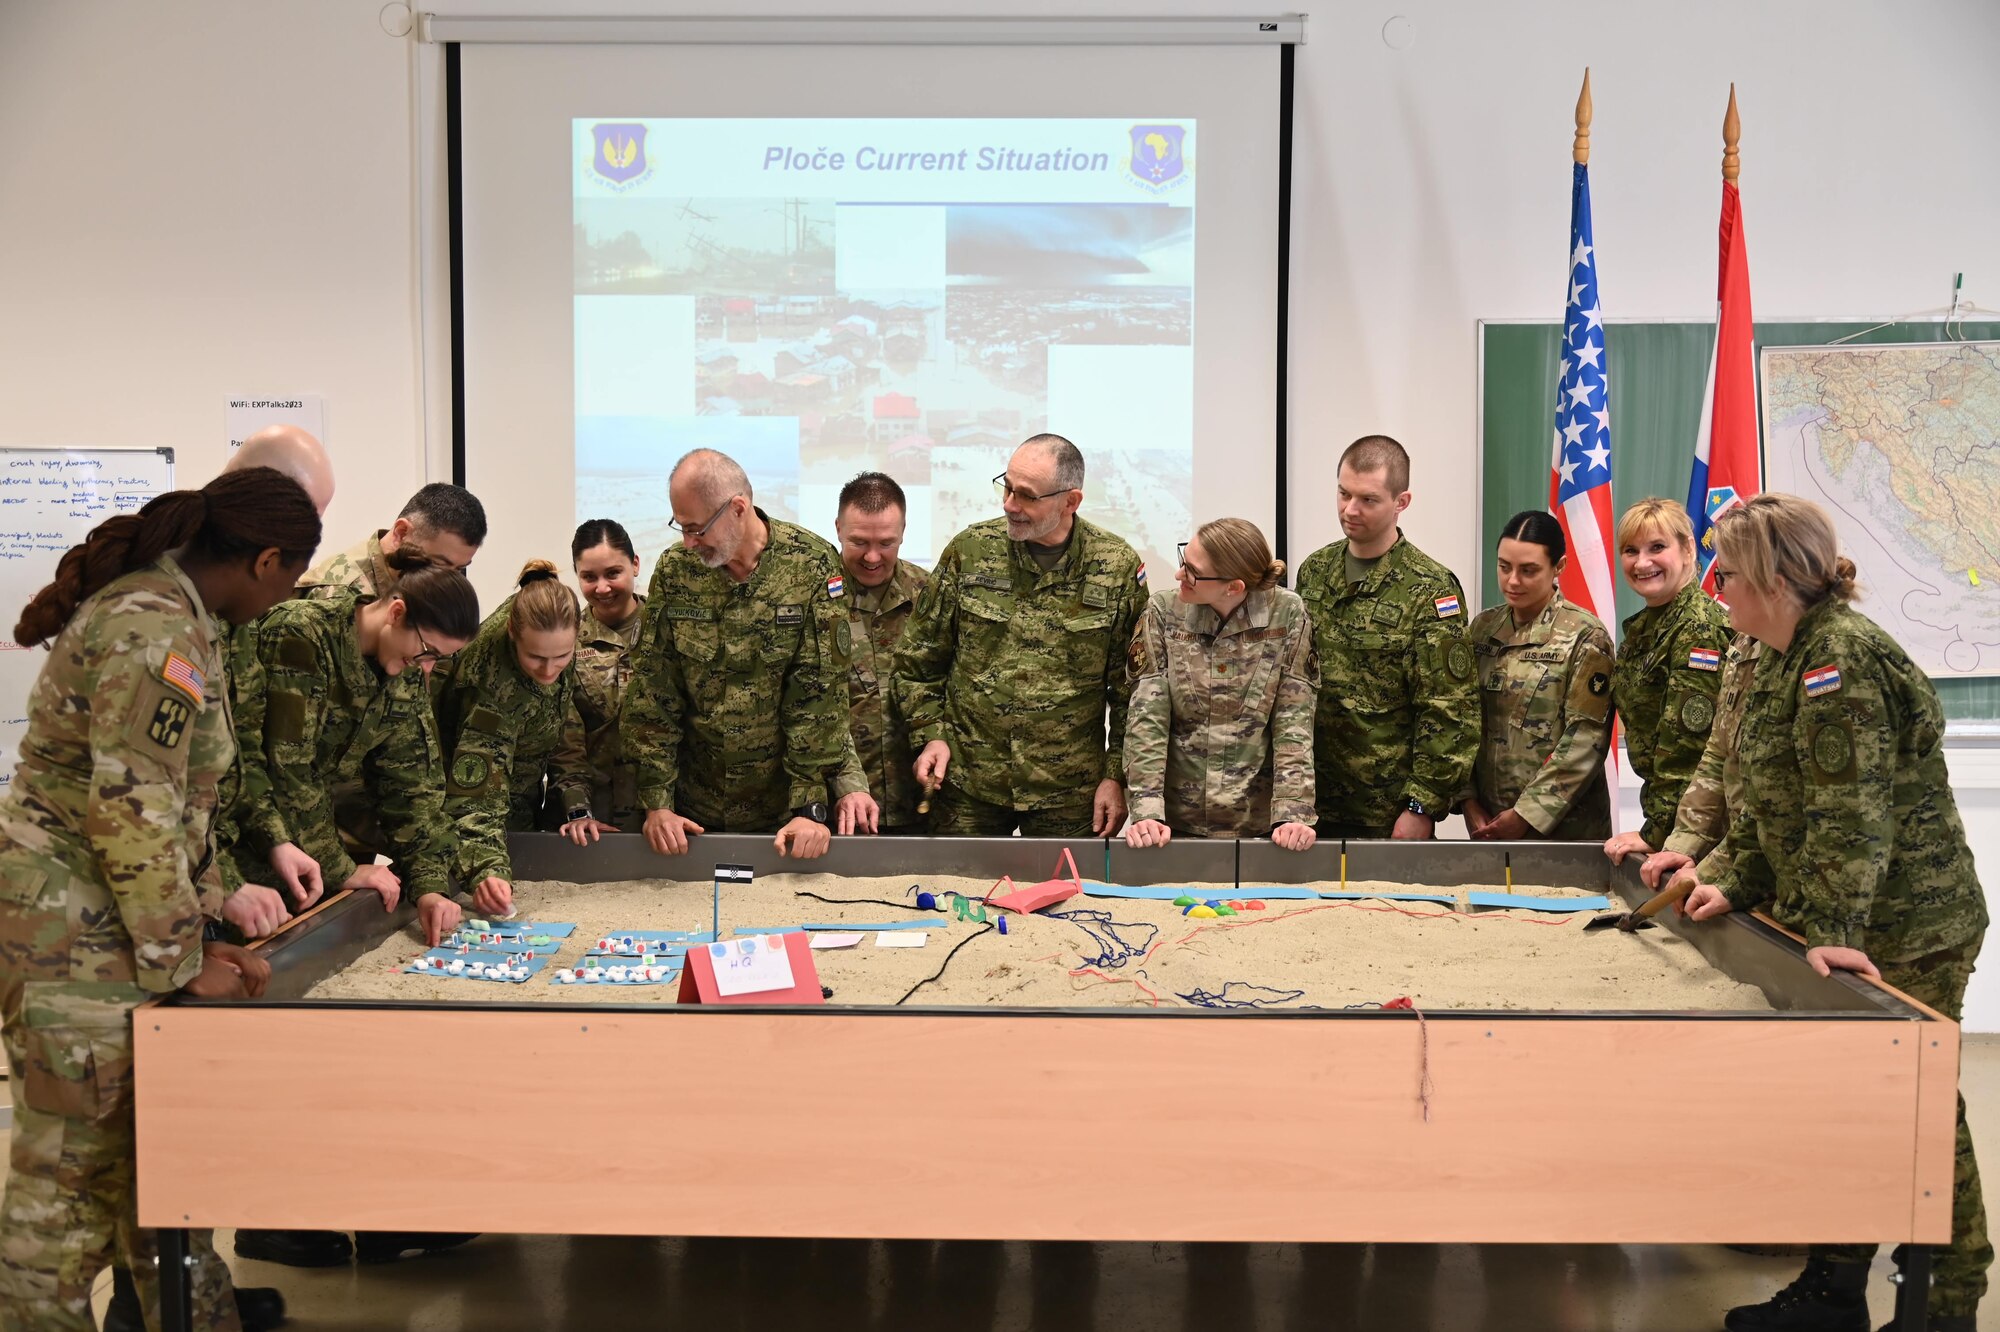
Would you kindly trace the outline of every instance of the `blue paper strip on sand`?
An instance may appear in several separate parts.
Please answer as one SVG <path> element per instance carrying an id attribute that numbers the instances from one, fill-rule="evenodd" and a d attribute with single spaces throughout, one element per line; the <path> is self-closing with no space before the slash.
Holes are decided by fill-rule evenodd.
<path id="1" fill-rule="evenodd" d="M 1335 900 L 1375 900 L 1428 902 L 1456 906 L 1456 898 L 1450 895 L 1415 893 L 1369 892 L 1329 890 L 1316 893 L 1318 897 Z M 1262 896 L 1264 891 L 1260 889 L 1251 895 Z"/>
<path id="2" fill-rule="evenodd" d="M 407 972 L 461 979 L 520 983 L 543 968 L 550 959 L 545 955 L 528 955 L 481 951 L 461 953 L 455 948 L 440 947 L 429 950 L 422 956 L 441 960 L 448 965 L 455 961 L 464 963 L 464 970 L 456 973 L 437 967 L 423 967 L 413 963 L 403 969 Z M 471 974 L 474 965 L 482 969 L 494 966 L 505 966 L 511 969 L 525 971 L 524 975 L 517 977 L 498 977 Z"/>
<path id="3" fill-rule="evenodd" d="M 1127 886 L 1086 882 L 1082 892 L 1088 896 L 1140 900 L 1172 900 L 1186 895 L 1202 902 L 1237 900 L 1248 898 L 1275 899 L 1311 899 L 1320 895 L 1312 888 L 1292 886 L 1232 889 L 1198 888 L 1182 885 Z"/>
<path id="4" fill-rule="evenodd" d="M 939 928 L 945 924 L 939 915 L 926 918 L 876 923 L 854 923 L 850 922 L 819 924 L 808 923 L 798 927 L 807 932 L 863 932 Z"/>
<path id="5" fill-rule="evenodd" d="M 511 920 L 507 921 L 483 921 L 478 927 L 467 921 L 462 928 L 483 930 L 488 933 L 526 936 L 545 935 L 555 938 L 568 938 L 577 927 L 574 923 L 551 923 Z"/>
<path id="6" fill-rule="evenodd" d="M 1569 897 L 1555 898 L 1492 892 L 1475 891 L 1468 894 L 1468 903 L 1475 907 L 1510 908 L 1565 913 L 1585 911 L 1600 911 L 1610 907 L 1609 897 L 1603 896 Z"/>
<path id="7" fill-rule="evenodd" d="M 729 929 L 734 937 L 800 932 L 803 927 L 799 925 L 760 927 L 750 926 L 733 926 Z M 839 927 L 843 928 L 861 928 L 859 927 Z"/>
<path id="8" fill-rule="evenodd" d="M 659 954 L 684 954 L 689 944 L 701 944 L 714 941 L 712 933 L 707 931 L 680 931 L 632 929 L 607 931 L 586 950 L 588 955 L 637 956 L 649 951 Z M 613 945 L 608 948 L 602 946 L 608 941 Z M 631 946 L 626 946 L 625 940 L 631 940 Z"/>

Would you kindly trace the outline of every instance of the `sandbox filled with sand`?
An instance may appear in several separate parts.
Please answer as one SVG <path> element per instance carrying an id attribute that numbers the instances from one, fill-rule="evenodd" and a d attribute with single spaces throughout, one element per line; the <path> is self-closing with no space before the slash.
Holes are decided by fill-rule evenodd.
<path id="1" fill-rule="evenodd" d="M 922 918 L 923 947 L 887 947 L 872 930 L 854 947 L 813 952 L 816 969 L 834 1004 L 1009 1007 L 1348 1008 L 1409 998 L 1421 1009 L 1709 1011 L 1770 1011 L 1762 993 L 1713 969 L 1693 947 L 1662 928 L 1633 933 L 1583 930 L 1592 912 L 1467 911 L 1461 893 L 1456 903 L 1258 899 L 1232 885 L 1191 885 L 1194 896 L 1265 903 L 1231 917 L 1192 919 L 1169 901 L 1076 896 L 1039 915 L 1007 915 L 1007 934 L 997 929 L 998 909 L 986 907 L 986 922 L 918 910 L 913 889 L 978 898 L 993 888 L 991 881 L 947 876 L 850 877 L 786 872 L 721 889 L 722 938 L 739 928 L 836 924 L 852 930 Z M 679 983 L 640 986 L 553 984 L 556 970 L 575 967 L 598 938 L 624 930 L 708 930 L 712 908 L 711 884 L 654 880 L 598 883 L 522 882 L 515 885 L 516 919 L 578 926 L 545 968 L 522 983 L 504 983 L 401 971 L 425 946 L 409 925 L 351 965 L 313 986 L 309 999 L 649 1004 L 675 1002 Z M 1413 885 L 1348 882 L 1348 891 L 1410 893 Z M 1517 886 L 1515 891 L 1545 897 L 1585 897 L 1576 890 Z"/>

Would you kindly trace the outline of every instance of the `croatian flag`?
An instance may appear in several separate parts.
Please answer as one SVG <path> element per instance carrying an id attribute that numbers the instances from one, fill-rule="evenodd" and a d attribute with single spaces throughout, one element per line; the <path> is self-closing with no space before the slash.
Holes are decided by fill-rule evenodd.
<path id="1" fill-rule="evenodd" d="M 1728 509 L 1761 491 L 1761 461 L 1755 375 L 1751 297 L 1739 193 L 1734 180 L 1724 179 L 1721 217 L 1717 330 L 1695 447 L 1687 504 L 1693 527 L 1702 586 L 1711 595 L 1715 595 L 1711 570 L 1715 555 L 1712 528 L 1715 519 Z"/>
<path id="2" fill-rule="evenodd" d="M 1564 530 L 1570 560 L 1559 581 L 1562 595 L 1599 618 L 1615 638 L 1617 622 L 1612 575 L 1612 472 L 1604 328 L 1594 255 L 1587 164 L 1574 163 L 1573 174 L 1570 278 L 1562 346 L 1563 360 L 1556 407 L 1549 506 Z"/>

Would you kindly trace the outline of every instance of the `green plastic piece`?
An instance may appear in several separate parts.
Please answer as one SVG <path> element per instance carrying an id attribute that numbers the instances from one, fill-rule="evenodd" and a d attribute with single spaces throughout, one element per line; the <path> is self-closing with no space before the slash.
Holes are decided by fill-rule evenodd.
<path id="1" fill-rule="evenodd" d="M 1217 904 L 1212 908 L 1217 916 L 1232 916 L 1238 914 L 1235 910 L 1225 904 Z"/>
<path id="2" fill-rule="evenodd" d="M 1173 899 L 1173 905 L 1184 909 L 1197 904 L 1197 899 L 1185 894 Z"/>
<path id="3" fill-rule="evenodd" d="M 490 929 L 490 923 L 483 919 L 474 918 L 468 919 L 464 922 L 464 927 L 477 931 L 484 931 Z"/>

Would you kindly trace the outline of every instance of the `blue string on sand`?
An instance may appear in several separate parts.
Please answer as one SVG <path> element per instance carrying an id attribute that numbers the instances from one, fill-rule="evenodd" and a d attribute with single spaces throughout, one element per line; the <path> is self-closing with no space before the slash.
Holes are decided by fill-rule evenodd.
<path id="1" fill-rule="evenodd" d="M 1206 1008 L 1235 1009 L 1272 1007 L 1296 1001 L 1304 996 L 1305 990 L 1280 990 L 1248 983 L 1231 981 L 1225 984 L 1221 992 L 1211 992 L 1201 988 L 1177 996 L 1189 1003 Z"/>
<path id="2" fill-rule="evenodd" d="M 1069 911 L 1044 913 L 1051 918 L 1064 920 L 1084 931 L 1101 951 L 1097 956 L 1080 958 L 1079 968 L 1116 969 L 1135 957 L 1143 957 L 1158 934 L 1158 927 L 1150 923 L 1115 922 L 1108 912 L 1080 907 Z M 1130 940 L 1119 931 L 1135 931 Z M 1137 937 L 1136 931 L 1144 931 L 1144 938 Z"/>

